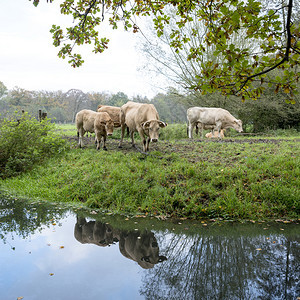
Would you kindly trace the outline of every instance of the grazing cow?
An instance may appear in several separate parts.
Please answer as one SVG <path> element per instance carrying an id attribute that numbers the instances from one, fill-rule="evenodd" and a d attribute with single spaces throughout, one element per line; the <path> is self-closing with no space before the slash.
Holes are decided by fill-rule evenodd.
<path id="1" fill-rule="evenodd" d="M 137 262 L 142 268 L 146 269 L 153 268 L 155 264 L 165 261 L 168 259 L 164 256 L 159 255 L 159 249 L 157 241 L 153 233 L 149 232 L 140 233 L 139 231 L 125 231 L 117 229 L 113 229 L 109 224 L 105 224 L 99 221 L 89 221 L 87 222 L 85 218 L 77 216 L 77 221 L 74 230 L 74 236 L 80 243 L 84 244 L 88 243 L 103 247 L 119 242 L 119 249 L 122 255 L 129 259 Z"/>
<path id="2" fill-rule="evenodd" d="M 122 133 L 120 142 L 119 146 L 121 148 L 123 140 L 126 126 L 128 126 L 131 137 L 132 142 L 132 146 L 135 146 L 134 139 L 134 133 L 138 132 L 142 140 L 143 144 L 143 151 L 145 152 L 149 151 L 149 145 L 150 141 L 154 142 L 158 142 L 159 133 L 159 129 L 167 126 L 167 123 L 163 122 L 159 120 L 159 116 L 157 111 L 153 104 L 136 103 L 131 101 L 129 101 L 121 107 L 120 117 Z M 148 136 L 147 140 L 145 136 Z"/>
<path id="3" fill-rule="evenodd" d="M 107 112 L 110 116 L 114 123 L 114 127 L 121 127 L 120 118 L 120 107 L 111 106 L 103 105 L 98 105 L 97 110 L 97 112 Z"/>
<path id="4" fill-rule="evenodd" d="M 95 141 L 97 144 L 97 149 L 100 150 L 101 139 L 103 138 L 104 145 L 102 149 L 107 150 L 106 145 L 106 137 L 111 136 L 113 132 L 114 124 L 110 117 L 108 113 L 104 112 L 96 112 L 89 110 L 84 109 L 77 113 L 76 118 L 77 136 L 78 134 L 79 139 L 78 143 L 79 147 L 83 147 L 83 143 L 82 138 L 86 132 L 95 133 L 96 137 L 95 136 Z"/>
<path id="5" fill-rule="evenodd" d="M 214 131 L 213 135 L 211 132 L 207 133 L 206 133 L 205 137 L 208 138 L 216 138 L 218 137 L 218 133 Z M 221 129 L 220 132 L 220 137 L 223 138 L 224 138 L 224 135 L 225 129 Z"/>
<path id="6" fill-rule="evenodd" d="M 192 133 L 196 123 L 198 127 L 200 127 L 202 134 L 203 139 L 203 129 L 208 128 L 212 128 L 212 136 L 214 133 L 214 131 L 218 131 L 218 137 L 221 137 L 220 133 L 221 129 L 232 128 L 239 132 L 243 132 L 242 125 L 242 121 L 237 119 L 230 114 L 227 110 L 220 108 L 195 107 L 187 109 L 187 117 L 189 125 L 189 138 L 192 138 Z"/>

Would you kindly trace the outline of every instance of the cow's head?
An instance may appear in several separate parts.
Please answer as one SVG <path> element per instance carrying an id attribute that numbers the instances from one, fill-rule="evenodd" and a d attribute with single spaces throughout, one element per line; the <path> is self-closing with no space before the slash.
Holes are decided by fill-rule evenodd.
<path id="1" fill-rule="evenodd" d="M 144 130 L 145 134 L 148 135 L 151 141 L 152 142 L 156 142 L 158 141 L 159 133 L 159 129 L 167 126 L 167 123 L 157 120 L 148 120 L 150 121 L 143 122 L 141 125 Z"/>
<path id="2" fill-rule="evenodd" d="M 236 120 L 238 119 L 234 120 L 233 125 L 235 130 L 239 132 L 242 132 L 243 130 L 242 125 L 242 121 L 240 120 Z"/>
<path id="3" fill-rule="evenodd" d="M 112 136 L 114 127 L 114 122 L 111 120 L 107 120 L 109 121 L 101 122 L 101 125 L 105 126 L 105 128 L 107 136 Z"/>
<path id="4" fill-rule="evenodd" d="M 104 106 L 105 105 L 98 105 L 97 110 L 98 113 L 100 109 L 100 108 Z"/>
<path id="5" fill-rule="evenodd" d="M 159 247 L 156 238 L 152 232 L 144 232 L 142 233 L 134 231 L 136 232 L 130 232 L 123 236 L 123 241 L 120 243 L 124 245 L 124 248 L 122 254 L 126 254 L 126 257 L 130 258 L 138 263 L 142 268 L 147 269 L 153 268 L 156 264 L 167 260 L 167 257 L 163 256 L 164 255 L 159 255 Z"/>

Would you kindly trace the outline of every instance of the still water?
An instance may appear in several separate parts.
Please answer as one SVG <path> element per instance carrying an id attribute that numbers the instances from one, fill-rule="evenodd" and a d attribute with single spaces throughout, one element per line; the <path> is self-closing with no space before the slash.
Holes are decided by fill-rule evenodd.
<path id="1" fill-rule="evenodd" d="M 243 224 L 173 220 L 164 221 L 153 218 L 117 216 L 58 205 L 40 202 L 33 202 L 0 196 L 0 300 L 80 299 L 84 300 L 95 299 L 260 299 L 300 299 L 300 224 L 277 222 L 271 223 L 251 223 Z"/>

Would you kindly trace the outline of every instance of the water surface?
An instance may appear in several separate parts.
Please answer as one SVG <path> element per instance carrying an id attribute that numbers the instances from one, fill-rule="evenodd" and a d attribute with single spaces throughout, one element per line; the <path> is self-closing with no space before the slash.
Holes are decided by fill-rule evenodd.
<path id="1" fill-rule="evenodd" d="M 300 235 L 299 224 L 278 222 L 237 224 L 233 223 L 202 222 L 175 220 L 160 221 L 155 218 L 116 216 L 88 211 L 82 209 L 40 202 L 33 203 L 22 200 L 0 196 L 0 299 L 7 300 L 23 297 L 24 300 L 49 299 L 168 299 L 295 299 L 300 296 Z"/>

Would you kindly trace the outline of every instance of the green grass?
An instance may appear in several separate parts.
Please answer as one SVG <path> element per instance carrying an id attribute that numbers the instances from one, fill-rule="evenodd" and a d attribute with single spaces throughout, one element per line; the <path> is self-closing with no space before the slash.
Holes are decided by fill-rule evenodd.
<path id="1" fill-rule="evenodd" d="M 77 132 L 76 125 L 74 124 L 55 124 L 56 132 L 57 132 L 63 136 L 77 136 Z"/>
<path id="2" fill-rule="evenodd" d="M 221 142 L 196 139 L 192 141 L 185 138 L 177 140 L 185 125 L 176 125 L 175 130 L 165 137 L 155 144 L 150 144 L 150 155 L 146 156 L 131 148 L 129 140 L 125 140 L 123 150 L 117 147 L 118 139 L 108 139 L 108 151 L 96 151 L 92 141 L 84 150 L 73 147 L 63 155 L 51 158 L 31 171 L 20 176 L 2 181 L 2 188 L 17 195 L 54 201 L 83 203 L 89 207 L 129 214 L 140 213 L 192 218 L 254 219 L 279 218 L 300 218 L 300 181 L 299 136 L 295 135 L 278 139 L 262 137 L 250 138 L 227 138 Z M 140 147 L 140 141 L 136 140 Z"/>

